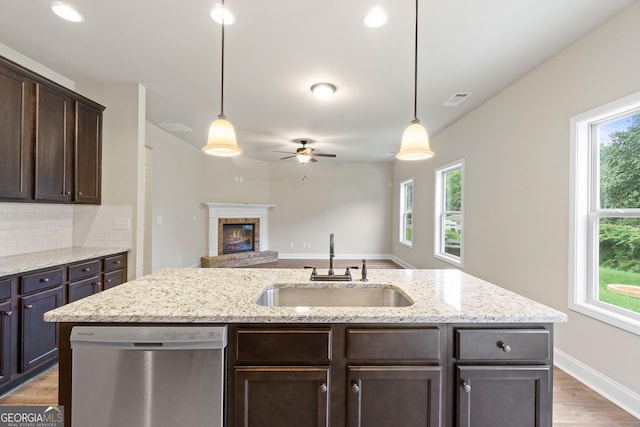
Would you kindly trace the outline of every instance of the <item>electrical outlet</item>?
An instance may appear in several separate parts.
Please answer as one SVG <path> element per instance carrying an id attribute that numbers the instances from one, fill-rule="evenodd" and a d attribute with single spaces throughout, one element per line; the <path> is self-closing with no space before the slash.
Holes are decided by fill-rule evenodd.
<path id="1" fill-rule="evenodd" d="M 162 216 L 157 216 L 156 221 L 157 224 L 161 224 L 163 221 L 163 220 Z"/>
<path id="2" fill-rule="evenodd" d="M 129 230 L 130 228 L 130 222 L 129 218 L 114 218 L 113 221 L 113 229 L 116 230 Z"/>

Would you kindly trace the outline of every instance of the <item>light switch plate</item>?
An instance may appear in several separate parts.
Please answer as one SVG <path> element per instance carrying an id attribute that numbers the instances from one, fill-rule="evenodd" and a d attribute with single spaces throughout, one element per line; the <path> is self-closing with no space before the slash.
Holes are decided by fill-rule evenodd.
<path id="1" fill-rule="evenodd" d="M 129 230 L 130 228 L 130 222 L 129 218 L 114 218 L 113 223 L 113 229 L 116 230 Z"/>

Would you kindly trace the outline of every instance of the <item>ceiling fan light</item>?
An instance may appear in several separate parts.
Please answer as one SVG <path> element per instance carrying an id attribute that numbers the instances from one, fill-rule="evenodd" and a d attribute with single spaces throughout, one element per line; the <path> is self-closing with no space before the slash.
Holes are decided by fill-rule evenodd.
<path id="1" fill-rule="evenodd" d="M 220 24 L 227 25 L 232 25 L 235 21 L 235 16 L 226 8 L 220 4 L 216 4 L 210 13 L 210 17 L 216 22 Z"/>
<path id="2" fill-rule="evenodd" d="M 418 120 L 416 119 L 407 127 L 403 133 L 400 151 L 396 155 L 395 157 L 400 160 L 421 160 L 428 159 L 434 156 L 434 152 L 430 148 L 428 134 L 426 128 L 420 124 Z"/>
<path id="3" fill-rule="evenodd" d="M 232 124 L 223 117 L 225 116 L 220 116 L 209 126 L 208 139 L 207 145 L 201 149 L 205 154 L 222 157 L 230 157 L 242 154 L 242 151 L 237 144 L 235 131 Z"/>
<path id="4" fill-rule="evenodd" d="M 299 162 L 303 164 L 304 164 L 310 161 L 312 157 L 311 155 L 305 154 L 297 154 L 296 157 Z"/>
<path id="5" fill-rule="evenodd" d="M 318 100 L 325 101 L 329 99 L 336 91 L 337 89 L 335 85 L 328 83 L 317 83 L 312 85 L 310 89 L 314 95 Z"/>
<path id="6" fill-rule="evenodd" d="M 61 18 L 71 22 L 80 22 L 84 19 L 82 15 L 75 9 L 71 6 L 60 1 L 53 1 L 51 4 L 51 9 L 55 14 Z"/>

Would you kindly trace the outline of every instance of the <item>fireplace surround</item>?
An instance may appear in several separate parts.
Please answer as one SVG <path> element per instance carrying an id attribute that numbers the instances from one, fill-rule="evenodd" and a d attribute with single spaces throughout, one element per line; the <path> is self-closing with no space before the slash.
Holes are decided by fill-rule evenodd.
<path id="1" fill-rule="evenodd" d="M 276 206 L 272 205 L 258 204 L 211 203 L 206 203 L 209 212 L 208 229 L 208 256 L 213 257 L 223 255 L 223 224 L 254 224 L 254 238 L 253 247 L 255 252 L 266 251 L 268 248 L 268 210 Z"/>

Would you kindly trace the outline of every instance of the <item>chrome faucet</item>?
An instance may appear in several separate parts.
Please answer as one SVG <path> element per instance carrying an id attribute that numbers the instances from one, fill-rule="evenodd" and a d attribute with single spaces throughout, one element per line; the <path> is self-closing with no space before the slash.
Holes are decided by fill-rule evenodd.
<path id="1" fill-rule="evenodd" d="M 334 245 L 334 235 L 332 232 L 330 235 L 330 243 L 329 262 L 329 266 L 328 275 L 333 277 L 334 273 L 333 264 L 333 260 L 335 256 Z"/>

